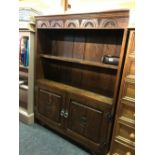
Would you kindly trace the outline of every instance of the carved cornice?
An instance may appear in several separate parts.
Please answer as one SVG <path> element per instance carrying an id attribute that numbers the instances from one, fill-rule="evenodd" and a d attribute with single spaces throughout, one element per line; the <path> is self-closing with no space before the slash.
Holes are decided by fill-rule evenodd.
<path id="1" fill-rule="evenodd" d="M 84 29 L 88 29 L 86 28 L 92 29 L 96 28 L 94 29 L 115 28 L 124 28 L 128 27 L 128 20 L 129 18 L 128 11 L 122 11 L 124 12 L 119 11 L 116 11 L 112 12 L 105 12 L 97 13 L 81 14 L 63 15 L 45 16 L 37 16 L 36 19 L 36 27 L 39 28 L 68 28 L 79 29 L 77 28 Z"/>

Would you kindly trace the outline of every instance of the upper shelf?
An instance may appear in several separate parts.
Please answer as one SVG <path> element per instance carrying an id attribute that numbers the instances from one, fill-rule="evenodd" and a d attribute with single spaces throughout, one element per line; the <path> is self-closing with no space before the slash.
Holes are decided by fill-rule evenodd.
<path id="1" fill-rule="evenodd" d="M 19 77 L 26 79 L 28 78 L 28 73 L 23 71 L 19 71 Z"/>
<path id="2" fill-rule="evenodd" d="M 19 64 L 20 69 L 23 69 L 28 70 L 28 66 L 20 65 Z"/>
<path id="3" fill-rule="evenodd" d="M 47 59 L 61 61 L 73 63 L 84 65 L 94 67 L 104 68 L 117 70 L 118 68 L 118 66 L 113 65 L 109 64 L 99 63 L 100 62 L 95 62 L 84 60 L 72 58 L 61 57 L 59 56 L 54 56 L 46 54 L 40 54 L 40 57 Z"/>
<path id="4" fill-rule="evenodd" d="M 25 78 L 25 75 L 27 78 L 28 74 L 27 76 L 28 73 L 28 69 L 29 70 L 28 66 L 19 65 L 19 70 L 22 76 L 23 74 Z"/>

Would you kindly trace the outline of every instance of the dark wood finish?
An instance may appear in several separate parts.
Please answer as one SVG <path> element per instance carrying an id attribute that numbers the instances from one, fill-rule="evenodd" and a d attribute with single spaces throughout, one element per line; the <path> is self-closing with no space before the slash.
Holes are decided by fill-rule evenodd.
<path id="1" fill-rule="evenodd" d="M 61 83 L 50 80 L 43 79 L 39 79 L 38 81 L 37 79 L 37 84 L 42 87 L 50 90 L 51 87 L 53 91 L 54 88 L 55 91 L 58 90 L 62 91 L 63 95 L 65 91 L 66 93 L 73 92 L 71 93 L 75 92 L 75 94 L 78 94 L 87 98 L 91 98 L 89 99 L 94 100 L 98 102 L 98 106 L 100 107 L 101 106 L 102 108 L 102 103 L 103 101 L 105 106 L 108 105 L 112 105 L 112 98 L 109 98 L 109 97 L 94 93 L 90 91 L 87 91 L 83 89 L 80 89 L 76 87 L 74 87 Z"/>
<path id="2" fill-rule="evenodd" d="M 64 15 L 44 16 L 40 16 L 36 17 L 36 55 L 35 74 L 36 72 L 35 89 L 36 98 L 35 101 L 35 117 L 41 122 L 47 125 L 51 128 L 72 139 L 89 149 L 92 153 L 97 155 L 101 154 L 105 155 L 108 151 L 111 137 L 113 110 L 115 108 L 118 92 L 125 53 L 124 53 L 127 36 L 127 32 L 126 28 L 128 24 L 128 17 L 129 13 L 127 10 L 121 11 L 117 10 L 117 11 L 104 12 L 96 13 Z M 119 65 L 117 66 L 103 63 L 102 58 L 106 55 L 110 55 L 119 57 Z M 131 89 L 126 90 L 131 94 Z"/>
<path id="3" fill-rule="evenodd" d="M 38 117 L 41 117 L 52 124 L 53 126 L 61 128 L 62 126 L 63 121 L 60 114 L 62 109 L 64 108 L 64 100 L 65 100 L 63 92 L 62 92 L 58 89 L 50 89 L 45 85 L 43 86 L 39 86 L 38 89 L 37 99 L 38 105 L 37 104 Z"/>
<path id="4" fill-rule="evenodd" d="M 60 15 L 46 16 L 42 16 L 36 17 L 37 21 L 37 27 L 40 28 L 59 28 L 64 28 L 71 29 L 69 28 L 75 29 L 73 28 L 77 29 L 79 28 L 86 29 L 92 28 L 95 29 L 112 28 L 116 29 L 117 28 L 123 28 L 128 27 L 128 23 L 129 11 L 127 10 L 115 10 L 117 11 L 112 10 L 114 11 L 100 12 L 90 13 L 80 14 L 76 14 Z M 50 18 L 51 20 L 49 20 Z M 52 19 L 51 18 L 52 16 Z"/>
<path id="5" fill-rule="evenodd" d="M 49 59 L 54 60 L 67 62 L 71 63 L 75 63 L 88 66 L 93 67 L 105 68 L 117 70 L 118 68 L 118 66 L 109 64 L 94 62 L 88 61 L 86 60 L 82 60 L 74 58 L 66 58 L 58 56 L 53 56 L 45 54 L 41 54 L 40 57 L 47 59 Z"/>
<path id="6" fill-rule="evenodd" d="M 65 30 L 59 29 L 52 31 L 49 29 L 38 30 L 39 36 L 39 44 L 38 51 L 41 57 L 44 58 L 42 62 L 40 62 L 39 72 L 42 71 L 42 66 L 46 74 L 36 74 L 41 75 L 40 79 L 44 76 L 49 79 L 55 80 L 58 82 L 63 82 L 70 85 L 89 90 L 111 97 L 114 95 L 114 88 L 116 75 L 117 73 L 117 68 L 119 73 L 121 66 L 108 65 L 101 62 L 102 57 L 107 54 L 115 56 L 119 56 L 121 52 L 122 42 L 123 36 L 125 36 L 124 31 L 119 29 L 120 30 Z M 77 49 L 77 45 L 80 45 L 81 47 Z M 39 32 L 42 31 L 43 35 Z M 104 85 L 100 85 L 101 82 Z M 51 64 L 48 62 L 52 62 Z M 96 81 L 99 80 L 100 82 Z M 59 70 L 59 72 L 56 71 Z"/>
<path id="7" fill-rule="evenodd" d="M 124 154 L 125 155 L 134 155 L 135 153 L 135 104 L 135 30 L 133 29 L 129 29 L 129 37 L 128 41 L 127 52 L 125 60 L 125 64 L 124 68 L 123 73 L 119 95 L 119 98 L 116 112 L 115 121 L 111 146 L 110 153 L 112 155 L 116 154 L 120 155 Z"/>
<path id="8" fill-rule="evenodd" d="M 108 115 L 110 114 L 112 102 L 112 99 L 105 96 L 100 95 L 87 91 L 52 81 L 41 79 L 43 80 L 38 80 L 37 108 L 37 112 L 36 117 L 44 123 L 48 125 L 48 124 L 52 125 L 54 129 L 58 129 L 62 133 L 71 137 L 75 139 L 75 141 L 79 142 L 88 148 L 94 148 L 94 150 L 99 153 L 99 150 L 105 149 L 105 153 L 107 148 L 104 148 L 104 143 L 108 143 L 107 134 L 111 123 L 108 119 Z"/>
<path id="9" fill-rule="evenodd" d="M 104 104 L 106 103 L 103 102 L 99 103 L 99 101 L 90 99 L 91 98 L 86 97 L 86 98 L 82 96 L 79 94 L 71 92 L 68 96 L 67 101 L 67 107 L 69 115 L 66 124 L 66 130 L 67 134 L 74 137 L 79 139 L 85 146 L 92 148 L 98 152 L 103 149 L 106 153 L 107 149 L 104 145 L 104 143 L 107 143 L 108 139 L 108 130 L 111 122 L 109 121 L 108 120 L 107 115 L 110 114 L 111 108 L 112 107 Z M 103 104 L 100 107 L 99 104 Z"/>

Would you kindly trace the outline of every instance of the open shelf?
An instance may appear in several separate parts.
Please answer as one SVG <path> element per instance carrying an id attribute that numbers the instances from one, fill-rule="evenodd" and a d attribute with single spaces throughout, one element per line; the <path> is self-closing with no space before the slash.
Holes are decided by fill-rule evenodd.
<path id="1" fill-rule="evenodd" d="M 22 84 L 18 87 L 26 90 L 28 90 L 28 85 Z"/>
<path id="2" fill-rule="evenodd" d="M 107 64 L 96 62 L 84 60 L 72 58 L 62 57 L 58 56 L 54 56 L 47 54 L 40 54 L 40 57 L 43 58 L 53 60 L 62 61 L 71 63 L 75 63 L 77 64 L 89 66 L 91 67 L 95 67 L 104 68 L 117 70 L 118 68 L 119 67 L 114 65 L 108 64 Z"/>
<path id="3" fill-rule="evenodd" d="M 20 65 L 19 64 L 19 68 L 22 69 L 28 70 L 28 66 Z"/>
<path id="4" fill-rule="evenodd" d="M 25 79 L 28 79 L 28 73 L 26 72 L 20 71 L 19 73 L 19 77 L 21 77 Z"/>
<path id="5" fill-rule="evenodd" d="M 75 93 L 81 95 L 81 94 L 86 97 L 90 98 L 99 102 L 102 102 L 109 105 L 113 105 L 112 104 L 113 99 L 109 97 L 102 95 L 89 91 L 82 89 L 76 87 L 70 86 L 66 84 L 61 83 L 50 80 L 44 79 L 41 79 L 37 80 L 38 84 L 46 85 L 47 86 L 53 88 L 53 87 L 56 88 L 63 90 L 67 92 L 72 92 L 70 93 L 77 92 Z"/>

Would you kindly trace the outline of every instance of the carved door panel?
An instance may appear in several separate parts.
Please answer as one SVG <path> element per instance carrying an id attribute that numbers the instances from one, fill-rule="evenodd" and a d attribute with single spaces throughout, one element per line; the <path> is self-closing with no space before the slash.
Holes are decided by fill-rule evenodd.
<path id="1" fill-rule="evenodd" d="M 55 126 L 60 126 L 62 125 L 62 121 L 61 112 L 63 109 L 63 102 L 64 98 L 62 93 L 51 91 L 44 89 L 38 89 L 38 112 L 42 117 Z"/>
<path id="2" fill-rule="evenodd" d="M 96 103 L 87 99 L 84 99 L 80 100 L 81 97 L 79 96 L 69 95 L 67 99 L 66 104 L 68 116 L 66 120 L 66 131 L 69 135 L 74 136 L 84 142 L 87 142 L 96 146 L 97 147 L 101 147 L 100 143 L 105 143 L 108 134 L 107 133 L 109 123 L 106 118 L 107 111 L 105 108 L 105 112 L 103 109 L 95 108 L 94 104 L 95 105 Z M 93 106 L 90 105 L 92 104 Z"/>

